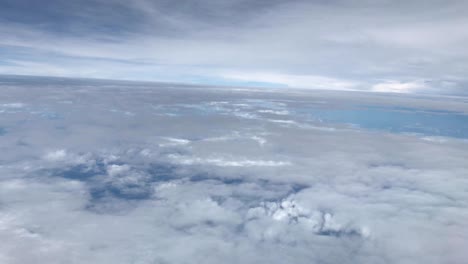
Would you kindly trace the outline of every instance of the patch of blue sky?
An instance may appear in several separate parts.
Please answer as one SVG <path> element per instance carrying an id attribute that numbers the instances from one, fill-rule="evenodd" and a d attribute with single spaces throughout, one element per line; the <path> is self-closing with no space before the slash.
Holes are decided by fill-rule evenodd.
<path id="1" fill-rule="evenodd" d="M 326 123 L 342 123 L 355 125 L 361 128 L 365 129 L 387 131 L 394 133 L 413 133 L 431 136 L 438 136 L 460 138 L 468 138 L 468 116 L 461 113 L 446 111 L 393 107 L 386 108 L 382 107 L 371 107 L 366 107 L 335 109 L 325 108 L 307 108 L 298 110 L 315 120 L 319 120 Z"/>

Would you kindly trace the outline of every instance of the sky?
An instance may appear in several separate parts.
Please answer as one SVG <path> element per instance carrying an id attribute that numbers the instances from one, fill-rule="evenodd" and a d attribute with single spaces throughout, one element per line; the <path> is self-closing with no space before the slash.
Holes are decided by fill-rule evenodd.
<path id="1" fill-rule="evenodd" d="M 442 263 L 465 264 L 468 257 L 468 132 L 468 98 L 338 91 L 280 90 L 276 89 L 211 87 L 114 81 L 9 76 L 0 78 L 0 242 L 0 264 L 68 263 L 139 264 L 236 263 L 379 264 Z"/>
<path id="2" fill-rule="evenodd" d="M 0 0 L 0 74 L 10 74 L 139 80 L 218 85 L 349 90 L 447 95 L 467 95 L 468 49 L 468 2 L 463 0 L 417 0 L 411 1 L 369 0 L 293 1 L 259 0 L 202 0 L 198 1 L 138 0 L 86 0 L 68 1 Z"/>

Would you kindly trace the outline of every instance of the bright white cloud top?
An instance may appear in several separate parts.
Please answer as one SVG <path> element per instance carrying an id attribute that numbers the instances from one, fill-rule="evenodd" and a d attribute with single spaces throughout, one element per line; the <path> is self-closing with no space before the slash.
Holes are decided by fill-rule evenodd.
<path id="1" fill-rule="evenodd" d="M 259 89 L 223 89 L 160 84 L 4 77 L 0 84 L 0 238 L 0 263 L 10 264 L 49 263 L 390 263 L 466 263 L 468 243 L 468 101 L 461 97 L 430 97 L 368 93 L 284 91 Z"/>

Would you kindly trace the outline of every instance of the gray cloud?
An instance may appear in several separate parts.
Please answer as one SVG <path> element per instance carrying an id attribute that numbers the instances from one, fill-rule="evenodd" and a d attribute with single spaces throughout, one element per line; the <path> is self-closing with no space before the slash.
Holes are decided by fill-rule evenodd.
<path id="1" fill-rule="evenodd" d="M 4 23 L 0 26 L 1 44 L 7 55 L 0 66 L 1 73 L 135 79 L 200 83 L 233 84 L 263 83 L 308 88 L 365 90 L 419 93 L 466 94 L 466 41 L 468 36 L 465 1 L 414 1 L 410 3 L 399 1 L 296 1 L 285 3 L 274 1 L 199 1 L 141 1 L 91 1 L 72 3 L 60 2 L 37 6 L 34 10 L 21 1 L 3 3 Z"/>

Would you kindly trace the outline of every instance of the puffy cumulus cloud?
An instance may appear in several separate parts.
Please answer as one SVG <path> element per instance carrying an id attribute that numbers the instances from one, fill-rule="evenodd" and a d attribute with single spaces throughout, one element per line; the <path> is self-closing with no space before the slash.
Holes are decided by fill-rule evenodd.
<path id="1" fill-rule="evenodd" d="M 352 227 L 353 223 L 337 223 L 332 214 L 332 213 L 324 211 L 311 211 L 308 209 L 303 207 L 294 200 L 289 197 L 279 202 L 265 202 L 261 203 L 261 206 L 249 209 L 247 216 L 250 221 L 267 218 L 269 222 L 271 217 L 274 221 L 289 223 L 286 225 L 273 225 L 273 228 L 278 228 L 285 229 L 281 231 L 272 229 L 262 229 L 262 238 L 281 240 L 284 237 L 292 238 L 287 235 L 289 231 L 285 228 L 289 228 L 293 225 L 299 225 L 303 231 L 313 232 L 317 235 L 341 237 L 351 237 L 355 236 L 365 238 L 370 236 L 370 232 L 369 228 L 365 226 L 359 227 Z"/>
<path id="2" fill-rule="evenodd" d="M 285 93 L 274 90 L 226 90 L 172 85 L 135 83 L 49 80 L 41 86 L 42 79 L 23 79 L 0 84 L 5 96 L 0 100 L 1 105 L 22 102 L 22 111 L 0 113 L 1 124 L 8 132 L 0 137 L 0 240 L 5 241 L 0 248 L 0 262 L 8 264 L 45 262 L 50 263 L 397 263 L 464 263 L 468 256 L 465 249 L 468 245 L 467 145 L 466 133 L 451 134 L 441 126 L 455 130 L 462 128 L 468 108 L 465 98 L 439 98 L 420 96 L 319 92 L 310 94 L 299 91 Z M 435 129 L 422 129 L 412 123 L 416 120 L 425 120 L 428 114 L 434 123 L 421 123 Z M 59 113 L 60 119 L 43 117 L 35 112 Z M 239 112 L 255 115 L 255 119 L 238 117 Z M 365 120 L 355 118 L 357 109 L 364 112 Z M 386 118 L 383 125 L 380 118 L 397 113 L 399 118 Z"/>

